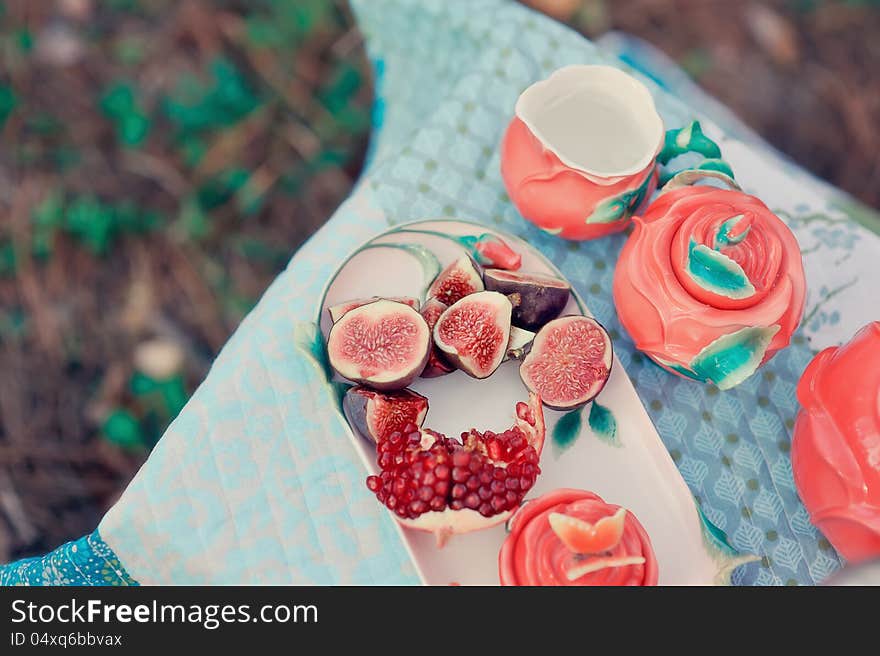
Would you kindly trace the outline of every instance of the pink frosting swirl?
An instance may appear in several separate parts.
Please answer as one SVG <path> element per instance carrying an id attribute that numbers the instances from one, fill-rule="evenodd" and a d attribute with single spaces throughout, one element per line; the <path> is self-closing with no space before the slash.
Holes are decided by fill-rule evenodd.
<path id="1" fill-rule="evenodd" d="M 658 584 L 658 566 L 650 540 L 645 530 L 633 514 L 627 511 L 621 539 L 609 552 L 598 557 L 614 560 L 636 557 L 645 561 L 640 564 L 604 567 L 570 580 L 568 573 L 589 561 L 583 557 L 570 551 L 551 527 L 549 517 L 554 512 L 594 524 L 604 518 L 613 516 L 621 507 L 606 503 L 595 493 L 574 489 L 558 489 L 523 505 L 511 519 L 509 525 L 510 533 L 503 544 L 499 557 L 499 577 L 502 585 L 538 586 L 650 586 Z"/>
<path id="2" fill-rule="evenodd" d="M 822 350 L 807 367 L 798 384 L 797 394 L 802 407 L 795 424 L 791 455 L 794 480 L 812 521 L 847 560 L 854 562 L 880 556 L 880 322 L 874 322 L 862 328 L 847 344 Z"/>
<path id="3" fill-rule="evenodd" d="M 700 186 L 680 188 L 660 195 L 648 208 L 643 217 L 634 219 L 635 229 L 622 250 L 615 271 L 613 291 L 618 314 L 637 347 L 669 371 L 688 377 L 712 381 L 724 388 L 737 384 L 788 344 L 801 319 L 805 300 L 805 280 L 800 250 L 793 234 L 759 199 L 739 191 Z M 755 351 L 753 363 L 734 373 L 725 369 L 736 357 L 725 363 L 717 353 L 735 346 L 739 335 Z M 759 329 L 754 332 L 737 333 L 745 329 Z M 713 357 L 704 357 L 708 346 Z"/>

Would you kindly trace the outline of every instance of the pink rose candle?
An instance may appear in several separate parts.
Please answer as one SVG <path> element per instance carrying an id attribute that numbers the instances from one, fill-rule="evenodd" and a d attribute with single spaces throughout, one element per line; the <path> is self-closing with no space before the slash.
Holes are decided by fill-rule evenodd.
<path id="1" fill-rule="evenodd" d="M 633 514 L 620 506 L 605 503 L 599 496 L 591 492 L 573 489 L 558 489 L 523 505 L 509 521 L 510 532 L 503 545 L 499 557 L 499 577 L 502 585 L 595 586 L 600 585 L 623 586 L 652 586 L 658 583 L 658 566 L 650 540 L 645 530 Z"/>

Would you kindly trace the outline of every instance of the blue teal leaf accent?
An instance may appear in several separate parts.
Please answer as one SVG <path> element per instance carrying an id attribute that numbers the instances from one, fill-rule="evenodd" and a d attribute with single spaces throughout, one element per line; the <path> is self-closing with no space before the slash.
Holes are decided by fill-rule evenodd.
<path id="1" fill-rule="evenodd" d="M 769 327 L 750 327 L 719 337 L 701 351 L 690 363 L 690 368 L 699 376 L 716 384 L 720 390 L 729 389 L 740 383 L 753 374 L 760 364 L 771 341 L 780 328 L 777 324 Z"/>
<path id="2" fill-rule="evenodd" d="M 552 441 L 560 453 L 571 446 L 578 437 L 582 425 L 581 408 L 567 413 L 561 417 L 554 427 L 552 433 Z"/>
<path id="3" fill-rule="evenodd" d="M 694 120 L 688 125 L 678 129 L 668 130 L 665 135 L 663 148 L 656 158 L 658 162 L 665 165 L 676 156 L 689 152 L 695 152 L 711 159 L 720 158 L 721 154 L 719 146 L 713 141 L 704 135 L 699 121 Z"/>
<path id="4" fill-rule="evenodd" d="M 611 223 L 628 218 L 642 204 L 654 175 L 648 175 L 639 187 L 607 199 L 597 204 L 593 211 L 586 219 L 586 224 L 600 224 Z"/>
<path id="5" fill-rule="evenodd" d="M 754 295 L 756 291 L 748 277 L 739 264 L 719 251 L 714 250 L 703 244 L 698 243 L 692 239 L 689 244 L 687 264 L 687 271 L 693 280 L 703 289 L 733 299 L 743 299 Z"/>
<path id="6" fill-rule="evenodd" d="M 730 164 L 723 159 L 719 158 L 708 158 L 699 163 L 694 169 L 702 171 L 714 171 L 720 173 L 733 180 L 735 177 L 734 173 Z"/>
<path id="7" fill-rule="evenodd" d="M 733 571 L 740 565 L 761 560 L 758 556 L 750 554 L 740 554 L 731 544 L 726 534 L 709 520 L 698 504 L 694 503 L 699 516 L 704 544 L 713 560 L 719 565 L 715 580 L 716 585 L 730 585 Z"/>
<path id="8" fill-rule="evenodd" d="M 360 248 L 357 252 L 370 249 L 379 248 L 395 248 L 406 252 L 414 256 L 419 262 L 422 267 L 424 284 L 423 283 L 422 297 L 424 297 L 431 283 L 439 274 L 441 270 L 441 266 L 439 261 L 435 254 L 430 250 L 418 244 L 391 242 L 385 243 L 370 243 Z"/>
<path id="9" fill-rule="evenodd" d="M 714 240 L 714 250 L 720 250 L 731 245 L 735 245 L 741 243 L 748 235 L 750 231 L 750 224 L 738 232 L 735 231 L 736 226 L 744 219 L 744 215 L 740 214 L 725 220 L 719 227 Z"/>
<path id="10" fill-rule="evenodd" d="M 591 405 L 588 423 L 594 434 L 602 441 L 614 446 L 620 446 L 621 444 L 617 438 L 618 428 L 617 422 L 611 410 L 595 401 Z"/>

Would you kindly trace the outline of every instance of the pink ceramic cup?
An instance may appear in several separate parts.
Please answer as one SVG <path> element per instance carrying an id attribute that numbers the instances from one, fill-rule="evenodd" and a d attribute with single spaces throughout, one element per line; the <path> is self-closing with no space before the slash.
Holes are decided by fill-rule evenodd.
<path id="1" fill-rule="evenodd" d="M 578 65 L 564 67 L 526 89 L 516 103 L 515 114 L 504 135 L 501 154 L 501 172 L 509 196 L 524 217 L 550 234 L 577 240 L 593 239 L 623 230 L 657 186 L 656 158 L 664 142 L 664 127 L 648 89 L 633 77 L 613 67 Z"/>

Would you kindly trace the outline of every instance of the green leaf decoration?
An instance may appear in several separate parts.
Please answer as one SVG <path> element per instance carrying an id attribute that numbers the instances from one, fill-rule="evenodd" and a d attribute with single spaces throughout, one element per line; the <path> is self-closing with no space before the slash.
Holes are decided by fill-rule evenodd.
<path id="1" fill-rule="evenodd" d="M 589 416 L 588 423 L 593 433 L 602 441 L 614 446 L 621 446 L 621 442 L 617 439 L 618 433 L 618 427 L 617 422 L 611 410 L 595 401 L 592 402 Z"/>
<path id="2" fill-rule="evenodd" d="M 668 130 L 665 135 L 663 148 L 657 157 L 657 161 L 664 165 L 674 158 L 688 152 L 694 152 L 702 155 L 706 158 L 713 159 L 722 157 L 719 146 L 713 141 L 704 135 L 699 121 L 694 120 L 688 125 L 678 129 Z"/>
<path id="3" fill-rule="evenodd" d="M 638 188 L 623 193 L 619 195 L 600 202 L 586 220 L 587 224 L 601 224 L 610 223 L 629 218 L 632 214 L 642 203 L 646 195 L 653 176 L 649 175 Z"/>
<path id="4" fill-rule="evenodd" d="M 777 324 L 769 327 L 748 327 L 718 338 L 706 347 L 691 361 L 690 366 L 697 376 L 716 384 L 720 390 L 729 389 L 737 385 L 753 374 L 760 364 L 771 341 L 780 328 Z"/>
<path id="5" fill-rule="evenodd" d="M 732 299 L 744 299 L 752 296 L 757 292 L 746 274 L 737 262 L 720 252 L 698 243 L 692 239 L 689 245 L 686 269 L 688 274 L 694 282 L 702 288 L 710 292 Z"/>
<path id="6" fill-rule="evenodd" d="M 126 449 L 130 449 L 143 446 L 144 442 L 144 436 L 138 421 L 129 411 L 120 408 L 112 412 L 105 421 L 102 427 L 102 433 L 107 440 L 116 445 Z"/>
<path id="7" fill-rule="evenodd" d="M 731 545 L 727 536 L 722 530 L 711 522 L 695 501 L 695 506 L 700 521 L 703 540 L 709 554 L 719 566 L 715 579 L 715 585 L 730 585 L 732 573 L 738 566 L 760 560 L 759 556 L 747 554 L 742 555 Z"/>
<path id="8" fill-rule="evenodd" d="M 736 226 L 744 219 L 744 215 L 740 214 L 730 218 L 725 221 L 720 225 L 714 240 L 714 249 L 719 250 L 728 246 L 739 244 L 747 237 L 750 231 L 750 226 L 747 226 L 737 234 L 730 235 L 735 230 Z"/>
<path id="9" fill-rule="evenodd" d="M 578 409 L 567 413 L 558 420 L 552 431 L 552 440 L 554 445 L 559 453 L 563 452 L 575 442 L 580 432 L 582 424 L 582 409 Z"/>
<path id="10" fill-rule="evenodd" d="M 11 277 L 16 273 L 18 266 L 18 259 L 14 243 L 10 240 L 2 240 L 0 243 L 0 277 Z"/>

